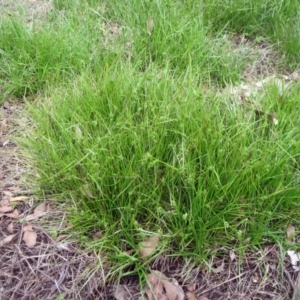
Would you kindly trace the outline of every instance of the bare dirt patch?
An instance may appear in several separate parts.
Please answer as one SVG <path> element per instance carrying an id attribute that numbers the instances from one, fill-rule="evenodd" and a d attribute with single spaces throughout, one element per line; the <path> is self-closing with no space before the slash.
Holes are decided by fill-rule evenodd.
<path id="1" fill-rule="evenodd" d="M 12 0 L 0 0 L 0 11 L 3 15 L 4 16 L 8 14 L 25 14 L 27 22 L 30 23 L 34 20 L 36 21 L 44 19 L 46 14 L 50 9 L 52 6 L 52 1 L 50 0 L 20 0 L 16 1 Z"/>

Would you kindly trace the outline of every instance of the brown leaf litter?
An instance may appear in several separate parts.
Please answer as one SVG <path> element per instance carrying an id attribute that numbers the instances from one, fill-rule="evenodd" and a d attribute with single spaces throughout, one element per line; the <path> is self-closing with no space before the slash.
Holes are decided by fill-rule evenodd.
<path id="1" fill-rule="evenodd" d="M 257 248 L 254 252 L 249 250 L 240 257 L 236 254 L 237 259 L 233 262 L 230 257 L 230 249 L 225 247 L 218 250 L 207 267 L 198 267 L 194 265 L 190 265 L 181 258 L 174 258 L 164 255 L 157 258 L 149 267 L 152 271 L 148 276 L 148 286 L 141 288 L 138 287 L 138 276 L 129 276 L 122 278 L 119 285 L 116 289 L 114 295 L 117 300 L 128 299 L 136 300 L 141 299 L 150 300 L 154 299 L 165 300 L 178 299 L 207 300 L 229 300 L 233 299 L 242 300 L 264 299 L 262 300 L 285 299 L 292 299 L 294 292 L 297 288 L 296 284 L 298 276 L 298 272 L 294 272 L 288 256 L 285 256 L 285 261 L 281 261 L 280 251 L 279 247 L 272 245 L 267 245 L 260 249 Z M 223 265 L 221 272 L 217 273 L 211 269 L 217 269 L 219 265 Z"/>

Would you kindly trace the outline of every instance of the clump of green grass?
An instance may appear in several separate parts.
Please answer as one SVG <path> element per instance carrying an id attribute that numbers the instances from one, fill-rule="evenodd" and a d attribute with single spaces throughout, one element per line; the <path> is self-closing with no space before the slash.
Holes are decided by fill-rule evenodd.
<path id="1" fill-rule="evenodd" d="M 299 12 L 299 5 L 298 1 L 291 1 L 271 0 L 263 1 L 259 0 L 251 1 L 237 0 L 224 1 L 214 0 L 212 1 L 203 1 L 203 14 L 206 25 L 211 27 L 213 31 L 218 31 L 222 30 L 245 34 L 250 37 L 254 38 L 258 36 L 263 36 L 269 39 L 270 42 L 278 44 L 280 50 L 286 55 L 286 59 L 290 64 L 294 68 L 298 66 L 300 61 L 299 52 L 300 48 L 299 41 L 300 35 Z"/>
<path id="2" fill-rule="evenodd" d="M 44 24 L 44 27 L 38 24 L 38 29 L 34 26 L 29 27 L 25 25 L 25 20 L 12 16 L 1 21 L 0 34 L 0 79 L 4 87 L 6 94 L 18 97 L 33 95 L 38 92 L 42 92 L 46 85 L 57 84 L 79 73 L 84 69 L 89 67 L 92 60 L 97 54 L 97 47 L 92 53 L 92 48 L 95 43 L 95 37 L 86 36 L 86 32 L 91 30 L 89 21 L 79 26 L 75 18 L 60 16 L 56 16 L 56 22 Z M 101 20 L 97 22 L 93 22 L 93 28 L 98 30 L 101 26 Z"/>
<path id="3" fill-rule="evenodd" d="M 141 13 L 137 13 L 136 6 L 114 3 L 114 9 L 108 10 L 99 5 L 94 9 L 88 5 L 84 5 L 79 2 L 72 5 L 67 1 L 57 5 L 62 11 L 51 10 L 48 14 L 48 22 L 43 25 L 39 24 L 28 27 L 24 24 L 25 20 L 16 16 L 5 18 L 1 21 L 0 36 L 0 79 L 7 94 L 19 97 L 33 95 L 44 90 L 45 86 L 56 85 L 83 72 L 96 73 L 102 70 L 103 61 L 120 59 L 131 62 L 137 68 L 144 70 L 154 63 L 162 68 L 169 67 L 180 76 L 184 76 L 187 68 L 192 69 L 193 73 L 200 74 L 208 81 L 212 80 L 217 84 L 222 85 L 226 82 L 238 80 L 242 69 L 245 64 L 239 56 L 234 54 L 228 55 L 229 42 L 222 37 L 213 39 L 208 36 L 201 17 L 196 15 L 184 5 L 178 3 L 170 8 L 167 4 L 161 5 L 153 4 L 139 7 Z M 147 31 L 147 20 L 154 15 L 155 28 L 151 36 Z"/>
<path id="4" fill-rule="evenodd" d="M 298 163 L 299 135 L 297 114 L 292 111 L 298 104 L 295 90 L 283 103 L 267 97 L 265 101 L 266 110 L 276 109 L 280 123 L 277 128 L 266 119 L 255 119 L 254 115 L 238 110 L 234 113 L 223 99 L 204 97 L 195 77 L 179 80 L 166 69 L 160 79 L 156 76 L 160 70 L 153 67 L 144 72 L 134 70 L 129 66 L 121 65 L 105 71 L 99 79 L 80 77 L 69 88 L 58 89 L 48 101 L 33 110 L 34 121 L 40 126 L 33 131 L 37 140 L 31 139 L 30 144 L 37 166 L 41 186 L 46 193 L 72 197 L 76 210 L 71 218 L 77 230 L 86 235 L 95 229 L 102 235 L 97 244 L 111 251 L 137 249 L 145 231 L 162 235 L 175 253 L 205 256 L 206 250 L 216 245 L 228 245 L 233 241 L 239 244 L 256 245 L 261 242 L 281 235 L 287 222 L 298 218 Z"/>

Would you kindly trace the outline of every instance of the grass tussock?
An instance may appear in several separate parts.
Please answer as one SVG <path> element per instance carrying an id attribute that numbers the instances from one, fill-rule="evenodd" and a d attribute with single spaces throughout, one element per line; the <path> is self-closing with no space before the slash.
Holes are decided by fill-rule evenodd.
<path id="1" fill-rule="evenodd" d="M 224 100 L 216 97 L 208 98 L 201 94 L 201 87 L 196 87 L 194 79 L 184 79 L 180 82 L 166 71 L 160 79 L 155 75 L 160 71 L 154 68 L 142 73 L 129 69 L 125 72 L 117 67 L 97 80 L 81 77 L 71 84 L 71 89 L 58 89 L 48 101 L 33 111 L 34 120 L 40 125 L 34 130 L 38 138 L 30 143 L 39 172 L 41 185 L 48 194 L 72 195 L 76 211 L 73 215 L 73 222 L 80 232 L 87 234 L 97 228 L 104 238 L 99 242 L 110 248 L 116 246 L 126 250 L 136 247 L 143 237 L 144 232 L 161 233 L 173 246 L 175 252 L 189 252 L 201 255 L 216 243 L 223 245 L 234 241 L 258 244 L 263 240 L 278 235 L 288 221 L 297 217 L 299 180 L 298 175 L 299 130 L 295 126 L 299 117 L 292 109 L 298 106 L 296 92 L 290 95 L 285 103 L 274 103 L 273 97 L 265 97 L 266 106 L 278 112 L 280 124 L 276 127 L 264 118 L 256 120 L 255 115 L 238 110 L 234 112 Z"/>
<path id="2" fill-rule="evenodd" d="M 184 1 L 105 1 L 100 5 L 95 1 L 81 2 L 56 0 L 42 27 L 28 27 L 21 21 L 11 17 L 2 19 L 0 30 L 0 79 L 7 95 L 22 96 L 43 95 L 43 100 L 28 104 L 32 127 L 29 137 L 22 142 L 33 159 L 33 164 L 38 173 L 37 184 L 44 193 L 59 196 L 73 205 L 71 218 L 76 235 L 85 242 L 93 231 L 101 237 L 92 244 L 106 250 L 114 261 L 135 260 L 122 252 L 137 248 L 148 235 L 160 235 L 163 242 L 159 251 L 207 258 L 208 249 L 226 245 L 244 247 L 272 240 L 282 241 L 286 225 L 299 221 L 299 118 L 297 113 L 299 86 L 295 85 L 283 96 L 270 87 L 259 101 L 267 112 L 276 112 L 279 122 L 277 127 L 265 117 L 257 117 L 252 109 L 245 109 L 216 91 L 217 87 L 239 80 L 248 57 L 241 52 L 233 51 L 225 33 L 229 31 L 278 40 L 288 62 L 299 63 L 297 38 L 299 31 L 294 0 L 282 5 L 277 1 L 254 2 Z M 289 34 L 283 35 L 287 20 L 290 27 Z M 154 30 L 149 32 L 148 20 L 153 20 Z"/>

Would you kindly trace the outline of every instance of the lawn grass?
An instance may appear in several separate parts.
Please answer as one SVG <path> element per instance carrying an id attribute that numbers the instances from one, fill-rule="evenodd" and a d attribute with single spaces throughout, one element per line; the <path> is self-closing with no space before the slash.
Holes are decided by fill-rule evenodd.
<path id="1" fill-rule="evenodd" d="M 238 0 L 221 1 L 219 0 L 214 0 L 210 1 L 203 1 L 204 23 L 215 31 L 222 29 L 231 31 L 241 33 L 253 38 L 260 36 L 267 36 L 270 41 L 278 45 L 279 49 L 287 56 L 287 61 L 292 67 L 297 67 L 299 63 L 299 52 L 300 48 L 299 37 L 300 31 L 299 17 L 300 11 L 298 1 L 292 1 L 270 0 L 265 1 L 257 0 L 252 1 Z"/>
<path id="2" fill-rule="evenodd" d="M 41 192 L 63 199 L 70 205 L 74 236 L 106 253 L 119 271 L 134 263 L 137 269 L 145 263 L 138 256 L 139 244 L 150 236 L 159 235 L 161 240 L 157 254 L 167 252 L 175 255 L 193 257 L 198 261 L 207 259 L 216 247 L 227 246 L 243 249 L 271 242 L 283 243 L 287 224 L 299 224 L 299 153 L 300 145 L 298 85 L 293 85 L 283 96 L 272 86 L 259 100 L 265 112 L 276 112 L 280 124 L 276 126 L 265 117 L 257 117 L 252 109 L 244 109 L 217 91 L 228 83 L 239 81 L 248 56 L 232 51 L 226 32 L 247 33 L 254 38 L 262 37 L 278 43 L 279 48 L 286 56 L 286 64 L 291 67 L 299 63 L 298 49 L 299 25 L 296 20 L 296 1 L 289 1 L 289 5 L 280 5 L 280 1 L 233 1 L 226 2 L 216 1 L 163 1 L 105 1 L 99 6 L 96 1 L 55 1 L 54 7 L 42 25 L 29 27 L 21 20 L 12 17 L 2 18 L 0 30 L 0 79 L 4 86 L 6 95 L 30 99 L 38 94 L 42 100 L 28 102 L 28 115 L 33 125 L 22 142 L 38 175 L 35 181 Z M 146 26 L 151 18 L 155 29 L 150 33 Z M 91 233 L 97 233 L 97 240 L 91 239 Z M 132 256 L 124 253 L 134 249 Z M 286 23 L 290 20 L 288 34 Z M 222 12 L 215 17 L 215 10 Z"/>

